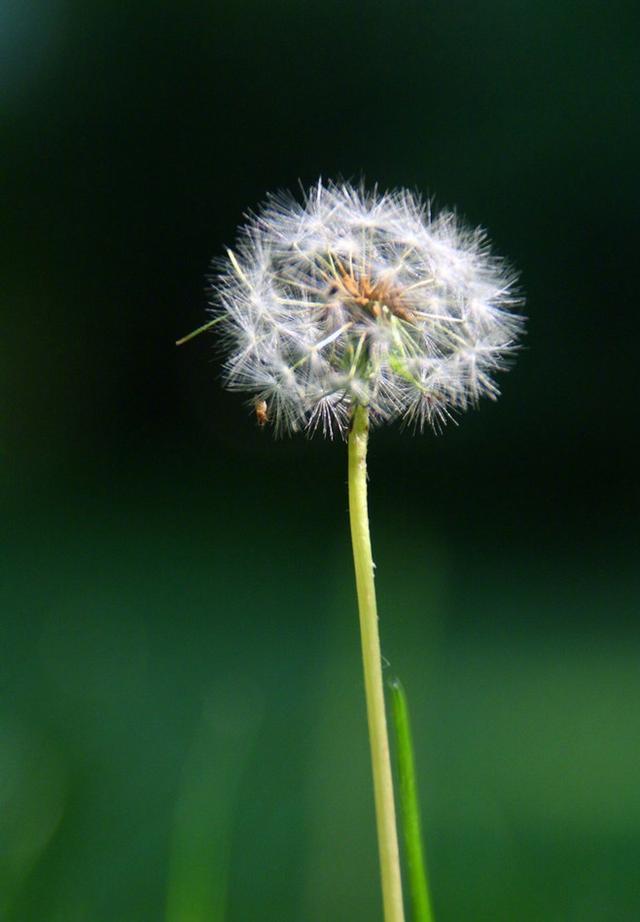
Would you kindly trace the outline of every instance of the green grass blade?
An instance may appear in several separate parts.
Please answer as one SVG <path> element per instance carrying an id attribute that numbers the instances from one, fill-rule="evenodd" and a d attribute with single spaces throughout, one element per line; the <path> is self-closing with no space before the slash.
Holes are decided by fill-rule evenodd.
<path id="1" fill-rule="evenodd" d="M 411 899 L 413 922 L 433 922 L 434 918 L 432 912 L 422 840 L 420 811 L 417 792 L 415 764 L 409 715 L 406 695 L 403 687 L 398 678 L 392 678 L 389 683 L 391 694 L 393 720 L 395 728 L 397 764 L 399 779 L 399 792 L 400 810 L 410 895 Z"/>

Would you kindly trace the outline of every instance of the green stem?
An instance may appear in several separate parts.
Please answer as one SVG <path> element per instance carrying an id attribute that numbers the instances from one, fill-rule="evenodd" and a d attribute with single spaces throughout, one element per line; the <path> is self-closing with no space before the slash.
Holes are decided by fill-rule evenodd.
<path id="1" fill-rule="evenodd" d="M 404 922 L 402 890 L 389 745 L 386 721 L 377 610 L 367 504 L 367 476 L 366 461 L 368 437 L 368 410 L 358 406 L 354 411 L 349 439 L 349 503 L 351 532 L 359 611 L 366 700 L 372 764 L 379 854 L 385 922 Z"/>
<path id="2" fill-rule="evenodd" d="M 421 824 L 411 730 L 407 701 L 403 686 L 398 679 L 394 677 L 389 684 L 391 690 L 392 708 L 397 744 L 396 749 L 399 780 L 399 796 L 409 885 L 414 922 L 433 922 L 433 915 L 429 894 L 427 874 L 422 842 Z"/>

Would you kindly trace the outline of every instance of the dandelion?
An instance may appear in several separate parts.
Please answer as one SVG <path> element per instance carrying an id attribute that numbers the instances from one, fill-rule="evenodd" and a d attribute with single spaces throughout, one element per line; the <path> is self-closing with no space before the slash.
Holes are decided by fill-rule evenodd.
<path id="1" fill-rule="evenodd" d="M 223 377 L 231 389 L 251 392 L 265 422 L 272 422 L 277 432 L 316 431 L 346 435 L 355 406 L 367 407 L 372 425 L 397 419 L 422 430 L 427 424 L 437 429 L 457 411 L 466 409 L 482 396 L 497 397 L 494 373 L 505 367 L 515 348 L 522 320 L 513 310 L 520 302 L 513 290 L 514 274 L 490 252 L 484 230 L 466 230 L 451 211 L 432 216 L 429 203 L 404 190 L 380 194 L 349 185 L 317 182 L 299 203 L 286 194 L 271 196 L 263 209 L 251 217 L 213 279 L 213 322 L 220 324 L 221 342 L 227 354 Z"/>
<path id="2" fill-rule="evenodd" d="M 216 325 L 226 358 L 223 373 L 229 388 L 250 393 L 259 425 L 273 424 L 276 432 L 318 431 L 348 438 L 349 510 L 358 602 L 385 922 L 403 922 L 404 914 L 393 787 L 383 689 L 379 632 L 368 516 L 366 460 L 369 426 L 398 420 L 419 430 L 429 426 L 435 429 L 485 396 L 496 399 L 495 373 L 507 367 L 523 324 L 514 275 L 503 261 L 491 254 L 484 230 L 467 230 L 450 210 L 432 216 L 430 204 L 406 190 L 386 192 L 320 181 L 305 193 L 300 202 L 285 194 L 273 195 L 241 230 L 235 249 L 218 262 L 212 282 L 212 320 L 180 342 Z M 425 876 L 419 905 L 414 899 L 415 919 L 432 920 Z"/>

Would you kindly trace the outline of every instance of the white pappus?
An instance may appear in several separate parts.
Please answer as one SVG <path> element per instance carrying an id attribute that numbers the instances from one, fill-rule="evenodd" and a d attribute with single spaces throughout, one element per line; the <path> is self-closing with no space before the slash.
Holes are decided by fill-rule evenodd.
<path id="1" fill-rule="evenodd" d="M 427 423 L 436 428 L 456 411 L 466 409 L 484 395 L 494 398 L 499 394 L 493 378 L 514 352 L 524 319 L 515 312 L 523 302 L 514 288 L 515 276 L 502 260 L 492 255 L 483 229 L 467 230 L 450 210 L 432 216 L 430 204 L 409 191 L 367 191 L 364 187 L 319 181 L 297 201 L 287 194 L 273 195 L 240 231 L 235 250 L 217 262 L 211 282 L 212 312 L 227 357 L 222 372 L 229 388 L 252 392 L 260 423 L 272 422 L 277 432 L 321 429 L 325 434 L 346 433 L 354 406 L 367 406 L 372 424 L 398 419 L 422 429 Z"/>

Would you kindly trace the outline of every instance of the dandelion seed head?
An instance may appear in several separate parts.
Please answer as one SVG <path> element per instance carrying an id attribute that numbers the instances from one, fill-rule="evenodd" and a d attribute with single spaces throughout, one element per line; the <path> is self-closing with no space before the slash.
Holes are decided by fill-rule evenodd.
<path id="1" fill-rule="evenodd" d="M 319 181 L 298 201 L 286 194 L 273 195 L 240 231 L 236 246 L 218 263 L 211 284 L 213 314 L 226 358 L 222 374 L 229 388 L 252 393 L 253 407 L 260 407 L 260 423 L 272 422 L 277 432 L 320 431 L 329 436 L 346 433 L 354 406 L 367 406 L 373 424 L 399 419 L 421 430 L 427 425 L 437 429 L 455 414 L 475 404 L 482 396 L 498 397 L 494 374 L 508 366 L 523 325 L 514 274 L 503 261 L 491 254 L 484 230 L 468 230 L 450 210 L 432 216 L 430 203 L 405 190 L 380 193 L 351 185 Z"/>

